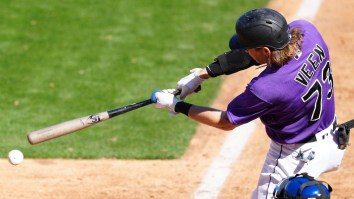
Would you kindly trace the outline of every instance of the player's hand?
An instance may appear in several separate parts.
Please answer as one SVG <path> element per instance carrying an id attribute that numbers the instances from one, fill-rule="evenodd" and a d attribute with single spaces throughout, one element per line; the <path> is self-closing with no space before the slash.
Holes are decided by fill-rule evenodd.
<path id="1" fill-rule="evenodd" d="M 198 74 L 202 69 L 200 68 L 195 68 L 190 71 L 192 73 L 185 77 L 184 77 L 177 82 L 177 88 L 181 91 L 180 95 L 180 99 L 184 101 L 185 97 L 194 93 L 199 90 L 196 88 L 200 87 L 201 83 L 206 79 L 201 78 Z"/>
<path id="2" fill-rule="evenodd" d="M 158 108 L 170 110 L 172 114 L 175 114 L 175 107 L 176 103 L 182 101 L 175 96 L 175 93 L 178 91 L 175 89 L 167 89 L 163 90 L 157 90 L 152 93 L 151 97 L 151 101 L 155 103 L 155 107 Z"/>

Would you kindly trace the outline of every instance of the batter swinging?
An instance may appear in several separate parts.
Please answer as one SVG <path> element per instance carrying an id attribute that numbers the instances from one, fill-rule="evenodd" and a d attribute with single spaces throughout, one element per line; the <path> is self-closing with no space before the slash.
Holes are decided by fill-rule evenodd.
<path id="1" fill-rule="evenodd" d="M 152 97 L 156 102 L 156 107 L 182 113 L 199 122 L 225 130 L 231 130 L 238 126 L 259 118 L 265 126 L 266 132 L 272 141 L 263 167 L 260 175 L 258 185 L 252 195 L 252 199 L 260 199 L 271 198 L 275 187 L 282 179 L 304 172 L 316 178 L 322 173 L 337 169 L 340 164 L 344 154 L 344 150 L 338 149 L 332 71 L 327 45 L 314 25 L 304 20 L 298 20 L 288 24 L 283 16 L 275 10 L 264 8 L 248 11 L 240 17 L 236 24 L 236 32 L 230 40 L 229 44 L 231 51 L 218 56 L 214 62 L 203 69 L 193 69 L 191 74 L 183 78 L 177 83 L 178 87 L 182 92 L 179 100 L 168 90 L 154 93 Z M 266 64 L 265 69 L 256 77 L 252 79 L 244 91 L 230 102 L 226 111 L 201 106 L 193 105 L 183 101 L 187 95 L 191 94 L 205 79 L 225 74 L 231 74 L 255 65 Z"/>

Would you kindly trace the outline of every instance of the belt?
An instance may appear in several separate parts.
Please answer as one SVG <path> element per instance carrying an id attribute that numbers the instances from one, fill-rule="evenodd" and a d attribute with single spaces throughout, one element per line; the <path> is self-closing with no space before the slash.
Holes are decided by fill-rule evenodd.
<path id="1" fill-rule="evenodd" d="M 316 136 L 317 132 L 316 134 L 310 136 L 306 138 L 302 141 L 300 142 L 303 143 L 307 143 L 316 142 L 317 140 Z M 332 125 L 333 125 L 332 129 L 334 130 L 336 128 L 337 124 L 336 120 L 335 120 Z"/>
<path id="2" fill-rule="evenodd" d="M 315 135 L 310 135 L 312 136 L 308 137 L 302 141 L 301 142 L 301 143 L 305 143 L 316 142 L 317 141 L 316 134 L 313 134 Z"/>

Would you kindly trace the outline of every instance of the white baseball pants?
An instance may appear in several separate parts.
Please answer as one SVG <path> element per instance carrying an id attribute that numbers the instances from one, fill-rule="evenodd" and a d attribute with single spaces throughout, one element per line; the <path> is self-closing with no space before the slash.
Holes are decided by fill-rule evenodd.
<path id="1" fill-rule="evenodd" d="M 316 134 L 317 141 L 299 144 L 280 144 L 272 141 L 263 167 L 259 179 L 257 188 L 253 191 L 251 199 L 272 199 L 274 189 L 279 182 L 284 179 L 299 173 L 307 172 L 311 176 L 316 178 L 322 173 L 332 171 L 337 169 L 341 163 L 345 151 L 338 149 L 337 140 L 337 131 L 333 129 L 333 124 L 330 127 Z"/>

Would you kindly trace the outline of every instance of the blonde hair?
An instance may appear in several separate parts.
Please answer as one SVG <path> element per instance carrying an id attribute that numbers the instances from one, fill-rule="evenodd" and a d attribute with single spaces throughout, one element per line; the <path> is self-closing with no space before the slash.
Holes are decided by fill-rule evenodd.
<path id="1" fill-rule="evenodd" d="M 294 28 L 290 29 L 291 39 L 291 40 L 288 45 L 284 48 L 280 50 L 273 50 L 270 56 L 270 63 L 271 65 L 280 66 L 284 65 L 290 61 L 297 53 L 299 50 L 300 52 L 302 48 L 303 38 L 302 30 L 299 28 Z"/>

